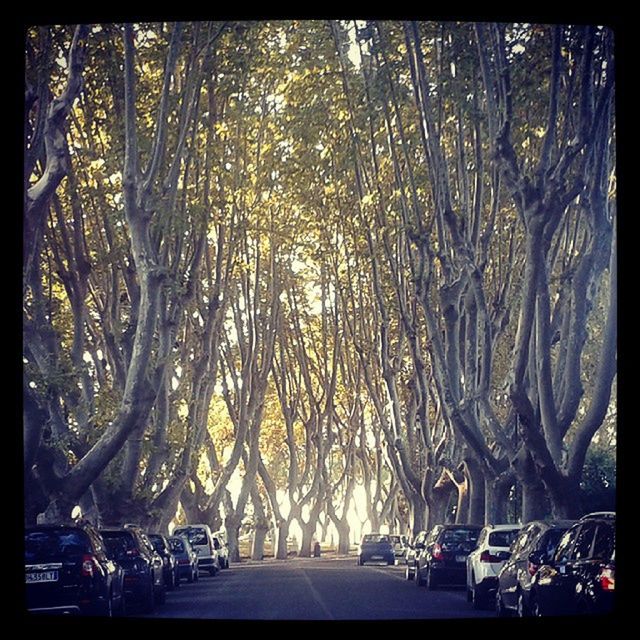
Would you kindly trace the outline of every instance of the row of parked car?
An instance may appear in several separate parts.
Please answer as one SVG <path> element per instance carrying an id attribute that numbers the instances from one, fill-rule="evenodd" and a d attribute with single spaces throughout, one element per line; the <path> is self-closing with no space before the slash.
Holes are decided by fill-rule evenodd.
<path id="1" fill-rule="evenodd" d="M 191 583 L 198 580 L 201 570 L 213 575 L 229 566 L 228 546 L 222 532 L 212 533 L 208 525 L 199 524 L 182 526 L 175 529 L 172 536 L 147 532 L 133 524 L 98 529 L 88 522 L 74 522 L 67 524 L 34 526 L 25 529 L 25 561 L 26 607 L 29 612 L 92 615 L 111 617 L 135 611 L 151 613 L 157 605 L 165 602 L 166 592 L 177 589 L 183 581 Z"/>
<path id="2" fill-rule="evenodd" d="M 429 589 L 453 586 L 466 587 L 467 599 L 476 609 L 495 608 L 498 616 L 549 616 L 611 613 L 614 606 L 615 582 L 615 512 L 599 512 L 589 514 L 576 521 L 532 521 L 523 526 L 510 524 L 480 526 L 452 524 L 440 524 L 416 535 L 411 545 L 400 535 L 368 534 L 363 537 L 358 551 L 358 565 L 371 561 L 393 564 L 405 559 L 405 578 Z"/>

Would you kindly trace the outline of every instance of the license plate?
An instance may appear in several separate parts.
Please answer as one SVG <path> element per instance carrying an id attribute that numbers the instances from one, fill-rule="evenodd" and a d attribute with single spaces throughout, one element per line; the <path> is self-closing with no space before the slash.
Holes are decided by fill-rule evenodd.
<path id="1" fill-rule="evenodd" d="M 370 559 L 375 560 L 381 560 L 384 558 L 380 555 L 374 555 L 370 557 L 372 558 Z"/>
<path id="2" fill-rule="evenodd" d="M 54 582 L 58 581 L 58 570 L 53 570 L 51 571 L 46 571 L 34 573 L 26 573 L 26 583 Z"/>
<path id="3" fill-rule="evenodd" d="M 457 555 L 456 558 L 456 562 L 461 563 L 465 563 L 466 561 L 466 556 L 462 555 Z"/>

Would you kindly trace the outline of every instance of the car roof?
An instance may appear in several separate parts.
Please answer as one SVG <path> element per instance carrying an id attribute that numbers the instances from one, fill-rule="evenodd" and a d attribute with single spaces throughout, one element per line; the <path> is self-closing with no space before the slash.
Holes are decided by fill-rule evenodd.
<path id="1" fill-rule="evenodd" d="M 488 530 L 498 531 L 501 530 L 517 530 L 521 529 L 523 525 L 515 523 L 513 524 L 487 524 L 484 528 Z"/>
<path id="2" fill-rule="evenodd" d="M 603 512 L 595 512 L 586 514 L 580 518 L 580 522 L 581 521 L 592 519 L 615 519 L 616 515 L 616 512 L 601 511 Z"/>

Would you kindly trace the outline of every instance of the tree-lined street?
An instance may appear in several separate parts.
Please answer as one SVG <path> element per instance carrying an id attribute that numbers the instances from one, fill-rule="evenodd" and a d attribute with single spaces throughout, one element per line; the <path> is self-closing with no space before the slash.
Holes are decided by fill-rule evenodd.
<path id="1" fill-rule="evenodd" d="M 347 558 L 312 558 L 283 561 L 248 562 L 233 566 L 225 573 L 213 578 L 202 577 L 199 582 L 173 593 L 152 617 L 194 619 L 231 620 L 408 620 L 437 618 L 485 618 L 494 616 L 491 611 L 474 611 L 466 601 L 464 588 L 430 591 L 416 588 L 414 581 L 406 581 L 402 564 L 392 567 L 371 565 L 356 567 L 354 556 Z"/>

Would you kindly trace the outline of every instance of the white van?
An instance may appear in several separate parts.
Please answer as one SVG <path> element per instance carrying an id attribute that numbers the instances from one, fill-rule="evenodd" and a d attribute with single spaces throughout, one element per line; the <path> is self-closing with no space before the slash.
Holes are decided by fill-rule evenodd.
<path id="1" fill-rule="evenodd" d="M 205 524 L 192 524 L 174 528 L 172 535 L 177 536 L 186 536 L 191 544 L 198 557 L 198 568 L 201 570 L 207 570 L 213 576 L 220 570 L 220 566 L 218 552 L 215 548 L 212 533 L 209 526 Z"/>

